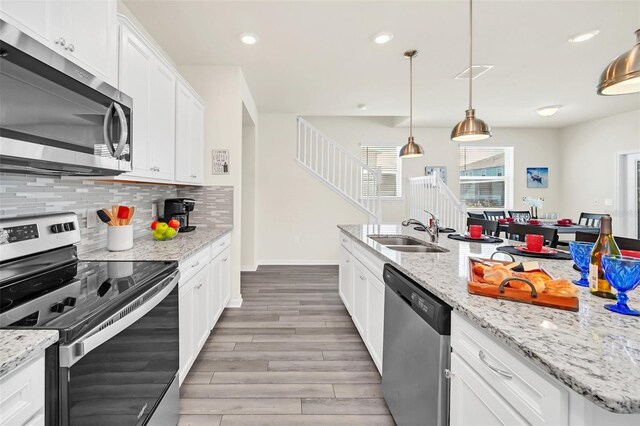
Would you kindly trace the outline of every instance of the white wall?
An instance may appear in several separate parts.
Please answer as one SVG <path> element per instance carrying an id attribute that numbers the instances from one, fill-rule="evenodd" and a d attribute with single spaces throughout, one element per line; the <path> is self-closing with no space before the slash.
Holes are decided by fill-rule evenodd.
<path id="1" fill-rule="evenodd" d="M 255 151 L 256 147 L 255 132 L 255 125 L 252 123 L 247 110 L 243 106 L 243 118 L 244 122 L 242 130 L 242 204 L 241 219 L 242 223 L 241 242 L 241 270 L 246 270 L 251 271 L 256 269 L 255 254 L 255 173 L 256 160 Z"/>
<path id="2" fill-rule="evenodd" d="M 241 300 L 240 287 L 242 216 L 242 146 L 243 104 L 257 125 L 258 114 L 239 67 L 199 66 L 180 66 L 179 71 L 205 101 L 205 147 L 204 151 L 205 163 L 204 183 L 208 185 L 229 185 L 234 187 L 234 193 L 233 220 L 234 230 L 232 234 L 231 299 L 237 301 Z M 212 166 L 212 149 L 229 149 L 230 154 L 229 175 L 215 175 L 211 174 Z M 258 130 L 256 125 L 255 132 L 257 140 Z"/>
<path id="3" fill-rule="evenodd" d="M 568 127 L 561 130 L 561 148 L 562 166 L 561 177 L 563 192 L 561 211 L 570 217 L 577 218 L 581 212 L 610 213 L 617 217 L 615 207 L 619 201 L 616 196 L 616 153 L 628 151 L 640 151 L 640 110 L 637 110 Z M 605 206 L 605 199 L 611 199 L 614 206 Z M 614 222 L 614 233 L 619 234 L 616 230 Z"/>
<path id="4" fill-rule="evenodd" d="M 328 263 L 337 261 L 337 223 L 366 223 L 366 216 L 305 171 L 295 160 L 296 138 L 296 114 L 260 114 L 260 142 L 257 149 L 256 180 L 256 257 L 259 264 L 278 263 Z M 494 129 L 494 138 L 486 145 L 515 146 L 515 178 L 514 189 L 516 200 L 526 195 L 545 197 L 545 210 L 558 211 L 560 204 L 560 182 L 558 171 L 560 164 L 558 153 L 559 134 L 558 130 L 538 129 Z M 408 129 L 392 127 L 390 121 L 384 118 L 348 117 L 304 117 L 310 122 L 354 154 L 359 155 L 359 145 L 401 145 L 407 141 Z M 450 129 L 420 129 L 414 129 L 415 140 L 425 148 L 426 157 L 403 160 L 403 177 L 423 175 L 425 165 L 447 165 L 449 173 L 449 184 L 455 193 L 459 192 L 459 180 L 456 172 L 458 165 L 458 145 L 449 139 Z M 526 189 L 526 167 L 548 166 L 550 170 L 550 189 Z M 383 207 L 384 222 L 398 222 L 406 218 L 405 200 L 398 202 L 386 202 Z M 515 208 L 523 208 L 522 201 L 516 201 Z"/>

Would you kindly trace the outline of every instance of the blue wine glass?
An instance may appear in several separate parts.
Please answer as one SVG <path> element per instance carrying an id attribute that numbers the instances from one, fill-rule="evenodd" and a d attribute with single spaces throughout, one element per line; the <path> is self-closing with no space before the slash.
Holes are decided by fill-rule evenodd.
<path id="1" fill-rule="evenodd" d="M 602 257 L 602 264 L 605 277 L 612 287 L 617 290 L 617 303 L 603 306 L 611 311 L 627 315 L 640 316 L 640 311 L 629 308 L 627 304 L 628 298 L 626 292 L 633 290 L 640 284 L 640 259 L 628 257 L 606 255 Z"/>
<path id="2" fill-rule="evenodd" d="M 569 249 L 572 259 L 581 272 L 581 278 L 578 280 L 572 280 L 573 283 L 579 286 L 588 287 L 589 285 L 588 276 L 591 252 L 594 246 L 594 243 L 571 241 L 569 244 Z"/>

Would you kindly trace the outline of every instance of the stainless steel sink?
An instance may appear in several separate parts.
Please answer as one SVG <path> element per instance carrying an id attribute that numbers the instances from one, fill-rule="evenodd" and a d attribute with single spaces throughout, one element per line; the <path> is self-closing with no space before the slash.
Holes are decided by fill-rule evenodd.
<path id="1" fill-rule="evenodd" d="M 441 253 L 448 252 L 449 250 L 433 245 L 388 245 L 386 247 L 392 250 L 403 252 L 428 253 Z"/>
<path id="2" fill-rule="evenodd" d="M 399 235 L 397 236 L 383 236 L 369 235 L 368 237 L 377 242 L 383 245 L 388 246 L 419 246 L 425 244 L 425 243 L 417 239 L 411 237 Z"/>
<path id="3" fill-rule="evenodd" d="M 424 253 L 442 253 L 449 252 L 449 250 L 433 244 L 420 240 L 416 238 L 402 235 L 368 235 L 369 238 L 379 243 L 392 250 L 403 252 Z"/>

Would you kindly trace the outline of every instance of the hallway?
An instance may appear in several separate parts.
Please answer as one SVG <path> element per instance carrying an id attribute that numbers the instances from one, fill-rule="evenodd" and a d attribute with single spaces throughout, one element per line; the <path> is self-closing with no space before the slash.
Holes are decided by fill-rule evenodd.
<path id="1" fill-rule="evenodd" d="M 262 266 L 256 272 L 242 273 L 242 294 L 244 301 L 240 309 L 227 309 L 212 332 L 181 388 L 180 425 L 394 425 L 381 393 L 380 376 L 338 295 L 338 268 L 334 266 Z"/>

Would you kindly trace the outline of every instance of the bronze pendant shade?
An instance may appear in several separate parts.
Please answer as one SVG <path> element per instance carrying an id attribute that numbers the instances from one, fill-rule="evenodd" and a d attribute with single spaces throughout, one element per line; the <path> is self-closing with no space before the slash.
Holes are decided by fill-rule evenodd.
<path id="1" fill-rule="evenodd" d="M 399 157 L 404 158 L 420 157 L 424 155 L 424 150 L 419 144 L 415 143 L 414 138 L 412 134 L 412 62 L 414 57 L 418 55 L 418 51 L 416 50 L 405 51 L 404 56 L 410 60 L 410 135 L 408 139 L 408 143 L 404 145 L 401 149 L 399 153 Z"/>
<path id="2" fill-rule="evenodd" d="M 640 92 L 640 29 L 635 31 L 636 37 L 636 44 L 628 51 L 614 59 L 605 69 L 602 74 L 596 91 L 600 95 L 620 95 Z"/>
<path id="3" fill-rule="evenodd" d="M 473 64 L 472 60 L 473 46 L 473 36 L 472 29 L 473 15 L 472 0 L 469 0 L 469 67 L 468 72 L 469 94 L 469 106 L 466 112 L 465 118 L 454 127 L 451 133 L 451 139 L 458 142 L 465 141 L 476 141 L 490 138 L 492 135 L 491 129 L 487 123 L 480 119 L 475 117 L 475 111 L 472 106 L 473 80 Z"/>

